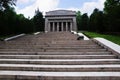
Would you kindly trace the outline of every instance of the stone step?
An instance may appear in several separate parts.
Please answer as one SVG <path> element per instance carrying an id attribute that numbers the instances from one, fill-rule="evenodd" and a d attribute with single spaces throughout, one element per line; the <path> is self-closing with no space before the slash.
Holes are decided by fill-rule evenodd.
<path id="1" fill-rule="evenodd" d="M 73 41 L 69 42 L 60 42 L 62 43 L 58 42 L 50 42 L 53 44 L 59 44 L 57 45 L 62 44 L 60 45 L 64 44 L 63 45 L 67 44 L 71 44 L 72 46 L 72 44 L 76 45 L 74 44 L 85 45 L 92 45 L 94 43 L 82 43 L 78 42 L 74 43 L 76 42 L 70 43 Z"/>
<path id="2" fill-rule="evenodd" d="M 72 45 L 70 46 L 71 45 L 67 46 L 62 45 L 64 46 L 60 45 L 62 46 L 58 45 L 57 46 L 45 45 L 37 45 L 39 46 L 35 45 L 23 46 L 21 46 L 23 45 L 19 46 L 14 45 L 16 46 L 9 45 L 11 46 L 2 46 L 0 47 L 0 51 L 4 50 L 5 49 L 9 50 L 10 49 L 14 49 L 12 50 L 17 49 L 35 49 L 33 48 L 38 49 L 42 49 L 40 48 L 45 49 L 72 49 L 70 48 L 75 49 L 102 49 L 102 47 L 98 46 L 78 46 L 80 45 L 77 46 Z"/>
<path id="3" fill-rule="evenodd" d="M 24 47 L 25 46 L 27 47 L 32 46 L 34 45 L 39 47 L 43 46 L 47 46 L 56 47 L 56 46 L 60 47 L 64 46 L 62 47 L 98 47 L 98 45 L 94 44 L 89 45 L 85 45 L 73 44 L 64 44 L 66 45 L 62 44 L 50 44 L 46 43 L 42 44 L 32 43 L 33 44 L 29 43 L 27 44 L 9 44 L 11 45 L 7 44 L 1 44 L 2 46 L 0 47 L 5 46 L 5 47 L 9 46 L 7 47 L 14 46 L 18 47 L 22 46 Z M 23 45 L 24 45 L 24 46 L 23 46 Z"/>
<path id="4" fill-rule="evenodd" d="M 12 52 L 14 51 L 19 52 L 25 51 L 28 52 L 35 52 L 36 51 L 45 52 L 45 50 L 43 49 L 33 49 L 35 48 L 31 49 L 20 49 L 16 48 L 18 49 L 0 49 L 0 52 L 5 52 L 3 51 Z"/>
<path id="5" fill-rule="evenodd" d="M 74 43 L 69 44 L 71 43 L 65 43 L 61 44 L 53 42 L 49 42 L 45 41 L 47 42 L 43 41 L 45 42 L 37 42 L 39 43 L 35 42 L 30 42 L 26 43 L 28 42 L 24 43 L 18 43 L 20 42 L 16 43 L 12 43 L 0 44 L 3 45 L 8 45 L 12 46 L 15 45 L 13 46 L 18 45 L 18 46 L 22 45 L 20 46 L 25 45 L 62 45 L 60 46 L 64 45 L 62 46 L 67 45 L 77 45 L 84 46 L 85 44 L 85 46 L 89 45 L 87 46 L 96 45 L 91 43 L 92 44 L 86 44 Z M 72 42 L 72 41 L 71 40 L 71 42 Z"/>
<path id="6" fill-rule="evenodd" d="M 26 52 L 20 51 L 22 52 L 11 51 L 13 52 L 3 51 L 5 52 L 0 51 L 0 55 L 106 55 L 113 54 L 111 52 L 107 52 L 103 51 L 99 52 L 56 52 L 58 51 L 54 52 Z"/>
<path id="7" fill-rule="evenodd" d="M 9 41 L 7 41 L 7 43 L 11 43 L 20 42 L 25 43 L 23 42 L 28 42 L 33 41 L 34 43 L 34 40 L 38 41 L 36 40 L 41 40 L 43 42 L 45 41 L 43 40 L 48 41 L 53 41 L 54 40 L 56 42 L 66 42 L 69 41 L 67 42 L 73 41 L 74 43 L 78 42 L 83 43 L 92 43 L 93 42 L 94 44 L 93 40 L 87 40 L 89 41 L 85 40 L 77 40 L 78 37 L 71 37 L 71 39 L 69 35 L 69 37 L 60 37 L 58 38 L 54 36 L 55 37 L 48 37 L 50 38 L 42 37 L 34 37 L 34 36 L 30 38 L 26 38 L 22 37 L 22 38 Z"/>
<path id="8" fill-rule="evenodd" d="M 101 49 L 101 47 L 99 46 L 46 46 L 48 45 L 44 46 L 36 46 L 30 45 L 32 46 L 12 46 L 0 47 L 3 49 L 34 49 L 32 47 L 36 48 L 37 49 L 41 48 L 46 49 L 71 49 L 69 48 L 76 49 Z"/>
<path id="9" fill-rule="evenodd" d="M 0 55 L 0 59 L 113 59 L 117 57 L 114 55 Z"/>
<path id="10" fill-rule="evenodd" d="M 53 41 L 50 43 L 57 44 L 55 43 L 59 44 L 79 44 L 83 45 L 92 44 L 96 44 L 93 42 L 78 42 L 80 41 L 76 42 L 75 42 L 71 40 L 72 41 L 66 40 L 67 41 L 63 40 L 65 41 L 61 41 L 55 40 L 57 41 Z M 73 43 L 71 43 L 71 42 L 72 42 Z"/>
<path id="11" fill-rule="evenodd" d="M 97 52 L 106 51 L 106 49 L 78 49 L 74 48 L 76 49 L 71 48 L 67 49 L 58 49 L 54 48 L 56 49 L 44 49 L 44 52 L 76 52 L 74 51 L 79 52 Z M 42 51 L 40 50 L 36 49 L 38 50 L 35 51 Z"/>
<path id="12" fill-rule="evenodd" d="M 120 72 L 41 72 L 25 71 L 0 71 L 0 80 L 120 80 Z"/>
<path id="13" fill-rule="evenodd" d="M 78 45 L 80 44 L 75 45 L 71 45 L 69 44 L 65 45 L 61 45 L 55 44 L 57 45 L 51 44 L 47 45 L 50 47 L 87 47 L 85 48 L 89 47 L 93 48 L 92 47 L 94 48 L 95 46 L 96 48 L 99 47 L 101 46 L 95 45 L 91 44 L 93 45 Z M 40 46 L 42 45 L 35 45 L 39 47 Z"/>
<path id="14" fill-rule="evenodd" d="M 39 48 L 52 49 L 56 49 L 54 48 L 59 49 L 69 49 L 71 48 L 76 49 L 74 48 L 79 49 L 101 49 L 101 47 L 99 46 L 59 46 L 61 45 L 57 46 L 45 45 L 41 45 L 39 46 L 34 46 L 34 47 L 39 49 Z M 11 46 L 1 47 L 1 49 L 33 49 L 33 45 L 29 46 Z"/>
<path id="15" fill-rule="evenodd" d="M 43 65 L 41 64 L 46 65 L 86 65 L 101 64 L 120 64 L 120 59 L 0 59 L 0 64 L 39 64 Z"/>
<path id="16" fill-rule="evenodd" d="M 71 47 L 73 46 L 69 47 L 56 47 L 58 46 L 54 47 L 50 46 L 51 47 L 42 47 L 45 49 L 101 49 L 101 47 Z"/>
<path id="17" fill-rule="evenodd" d="M 0 49 L 0 51 L 34 51 L 32 50 L 39 51 L 45 51 L 43 50 L 48 51 L 57 51 L 55 52 L 60 51 L 73 51 L 71 52 L 76 51 L 106 51 L 106 49 L 87 49 L 73 48 L 40 48 L 36 49 L 38 48 L 25 49 L 24 48 L 22 49 L 17 48 L 15 49 Z"/>
<path id="18" fill-rule="evenodd" d="M 103 72 L 111 72 L 109 71 L 119 72 L 120 70 L 120 64 L 118 65 L 37 65 L 23 64 L 0 64 L 0 70 L 4 70 L 7 71 L 5 70 L 14 71 L 42 71 L 57 72 L 89 72 L 89 71 L 93 72 L 97 71 L 98 73 L 98 71 Z"/>
<path id="19" fill-rule="evenodd" d="M 0 48 L 12 47 L 34 47 L 32 46 L 41 47 L 87 47 L 85 48 L 90 47 L 94 47 L 92 48 L 97 47 L 95 48 L 100 47 L 102 46 L 95 45 L 91 44 L 93 45 L 86 45 L 72 44 L 54 44 L 44 43 L 40 44 L 36 43 L 32 44 L 28 43 L 29 44 L 4 44 L 0 46 Z M 24 45 L 25 46 L 23 46 L 23 45 Z"/>
<path id="20" fill-rule="evenodd" d="M 57 39 L 55 38 L 44 38 L 36 37 L 38 38 L 33 37 L 31 38 L 29 38 L 16 40 L 7 41 L 6 43 L 14 43 L 18 44 L 15 42 L 23 43 L 28 42 L 26 43 L 30 42 L 39 41 L 40 40 L 42 42 L 45 42 L 43 41 L 48 42 L 53 42 L 54 41 L 60 43 L 58 42 L 62 43 L 60 42 L 66 42 L 67 44 L 67 40 L 70 44 L 70 42 L 77 43 L 82 43 L 80 44 L 85 43 L 95 43 L 91 40 L 86 41 L 88 40 L 77 40 L 77 38 L 74 39 L 74 38 L 69 39 L 71 38 L 65 38 L 65 37 Z M 38 42 L 38 44 L 39 43 L 41 42 Z"/>

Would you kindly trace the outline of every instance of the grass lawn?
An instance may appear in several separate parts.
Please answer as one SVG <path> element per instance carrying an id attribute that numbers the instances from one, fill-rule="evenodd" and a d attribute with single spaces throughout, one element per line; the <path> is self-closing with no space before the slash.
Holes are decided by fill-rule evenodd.
<path id="1" fill-rule="evenodd" d="M 120 36 L 110 35 L 101 34 L 93 32 L 84 32 L 84 34 L 91 38 L 101 37 L 111 41 L 115 43 L 120 45 Z"/>

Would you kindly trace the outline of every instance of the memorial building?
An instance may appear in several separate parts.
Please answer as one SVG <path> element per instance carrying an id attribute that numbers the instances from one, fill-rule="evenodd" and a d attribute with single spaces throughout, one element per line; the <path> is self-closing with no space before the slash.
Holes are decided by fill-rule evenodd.
<path id="1" fill-rule="evenodd" d="M 46 12 L 45 19 L 45 32 L 53 32 L 68 31 L 77 31 L 76 16 L 76 12 L 75 11 L 65 10 L 54 10 L 56 11 L 52 11 Z"/>

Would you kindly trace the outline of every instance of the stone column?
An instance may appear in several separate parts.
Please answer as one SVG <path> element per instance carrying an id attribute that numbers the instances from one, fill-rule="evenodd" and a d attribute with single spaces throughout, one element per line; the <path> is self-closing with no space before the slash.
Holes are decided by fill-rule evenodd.
<path id="1" fill-rule="evenodd" d="M 59 22 L 57 22 L 57 30 L 59 33 Z"/>
<path id="2" fill-rule="evenodd" d="M 73 17 L 73 31 L 77 31 L 77 26 L 76 17 Z"/>
<path id="3" fill-rule="evenodd" d="M 66 31 L 68 31 L 68 22 L 66 22 Z"/>
<path id="4" fill-rule="evenodd" d="M 45 32 L 48 32 L 48 20 L 49 19 L 45 18 Z"/>
<path id="5" fill-rule="evenodd" d="M 53 21 L 53 33 L 55 30 L 55 23 Z"/>
<path id="6" fill-rule="evenodd" d="M 74 31 L 72 29 L 72 22 L 70 22 L 70 31 Z"/>
<path id="7" fill-rule="evenodd" d="M 48 22 L 48 32 L 50 32 L 50 22 Z"/>
<path id="8" fill-rule="evenodd" d="M 63 28 L 63 22 L 61 22 L 61 27 L 63 32 L 64 31 Z"/>

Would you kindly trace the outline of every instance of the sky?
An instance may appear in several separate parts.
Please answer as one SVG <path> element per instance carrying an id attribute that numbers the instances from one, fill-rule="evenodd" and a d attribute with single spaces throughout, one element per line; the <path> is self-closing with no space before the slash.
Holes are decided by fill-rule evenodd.
<path id="1" fill-rule="evenodd" d="M 89 16 L 93 11 L 96 7 L 97 8 L 100 10 L 103 10 L 104 6 L 104 4 L 105 0 L 17 0 L 17 3 L 15 9 L 18 14 L 24 14 L 25 17 L 33 17 L 35 13 L 35 9 L 36 11 L 39 7 L 39 9 L 43 14 L 44 15 L 46 14 L 44 13 L 50 11 L 55 10 L 70 10 L 77 11 L 81 11 L 82 15 L 84 13 L 88 13 Z"/>

